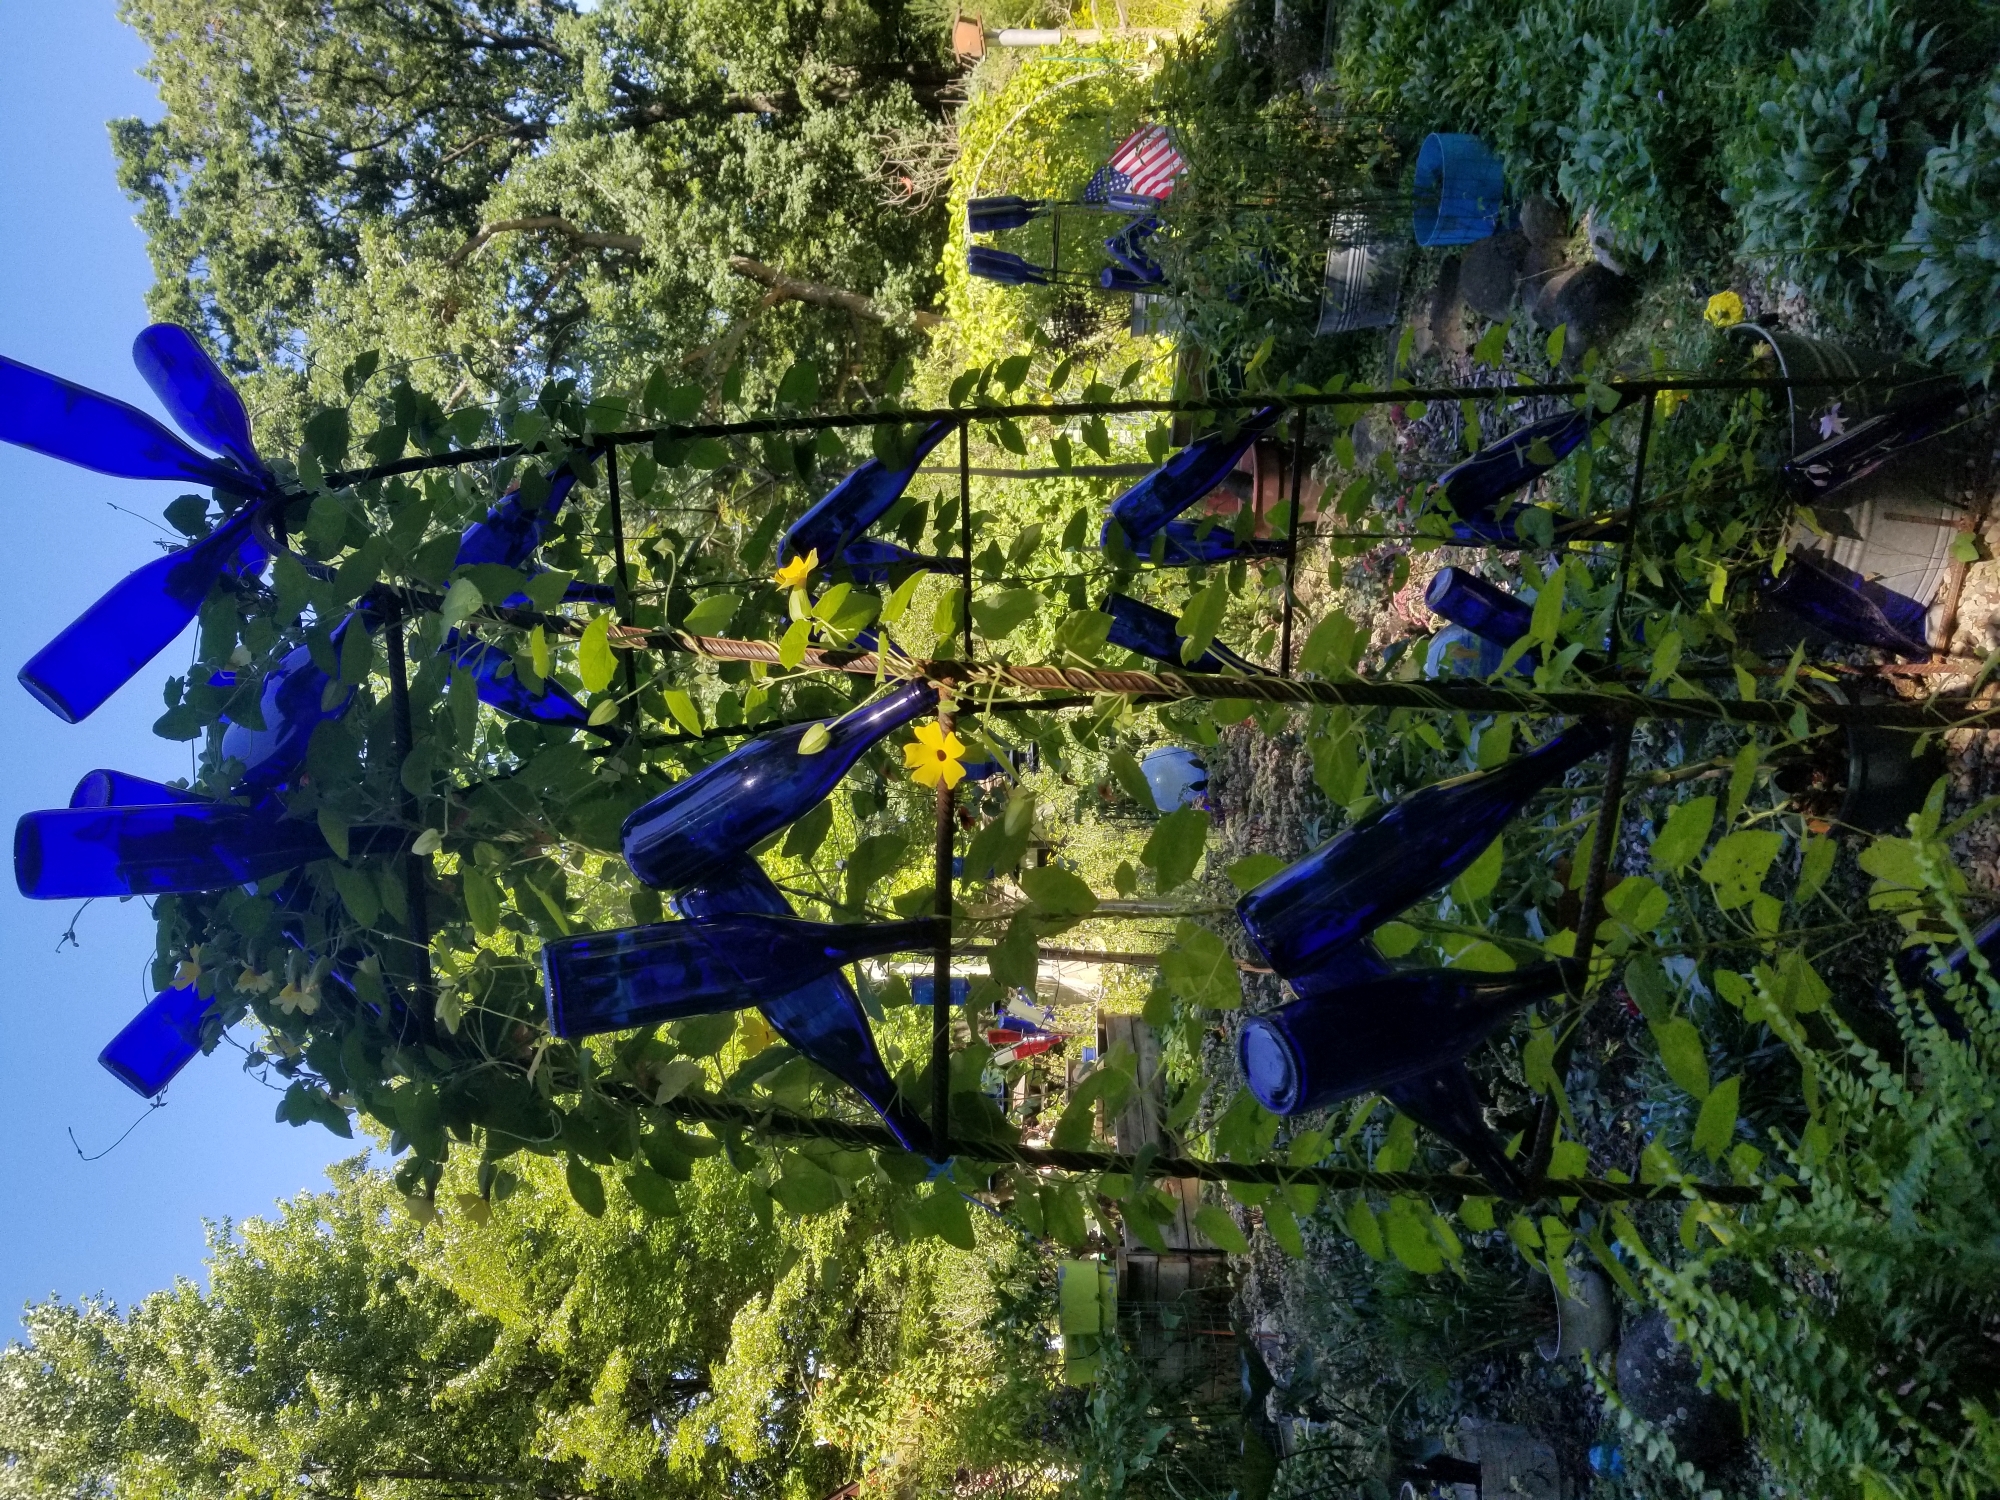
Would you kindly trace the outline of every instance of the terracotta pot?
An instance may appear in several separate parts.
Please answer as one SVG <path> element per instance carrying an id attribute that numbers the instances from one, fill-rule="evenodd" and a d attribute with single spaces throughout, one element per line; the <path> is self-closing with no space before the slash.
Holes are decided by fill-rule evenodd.
<path id="1" fill-rule="evenodd" d="M 1203 499 L 1203 509 L 1209 514 L 1225 518 L 1237 515 L 1246 501 L 1251 502 L 1258 518 L 1254 536 L 1264 539 L 1272 534 L 1267 517 L 1290 498 L 1290 442 L 1279 439 L 1260 439 L 1236 466 L 1235 473 Z M 1308 473 L 1301 482 L 1300 503 L 1304 521 L 1309 524 L 1316 521 L 1324 486 L 1310 477 L 1310 468 L 1317 455 L 1310 449 L 1307 454 Z"/>

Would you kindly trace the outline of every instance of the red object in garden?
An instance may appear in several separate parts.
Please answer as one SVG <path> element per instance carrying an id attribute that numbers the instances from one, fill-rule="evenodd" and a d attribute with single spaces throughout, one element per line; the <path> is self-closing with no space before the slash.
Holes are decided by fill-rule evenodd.
<path id="1" fill-rule="evenodd" d="M 1112 194 L 1141 196 L 1163 201 L 1173 193 L 1177 178 L 1186 168 L 1186 162 L 1174 144 L 1170 131 L 1163 125 L 1142 126 L 1113 152 L 1106 166 L 1097 172 L 1083 190 L 1082 197 L 1086 203 L 1105 203 Z"/>
<path id="2" fill-rule="evenodd" d="M 1260 438 L 1238 463 L 1231 476 L 1207 495 L 1202 503 L 1206 513 L 1227 518 L 1238 514 L 1246 498 L 1251 501 L 1258 519 L 1253 536 L 1262 539 L 1272 535 L 1267 517 L 1278 505 L 1290 502 L 1290 445 L 1277 438 Z M 1310 477 L 1310 455 L 1307 475 L 1301 480 L 1300 505 L 1303 520 L 1309 524 L 1317 519 L 1324 485 Z"/>

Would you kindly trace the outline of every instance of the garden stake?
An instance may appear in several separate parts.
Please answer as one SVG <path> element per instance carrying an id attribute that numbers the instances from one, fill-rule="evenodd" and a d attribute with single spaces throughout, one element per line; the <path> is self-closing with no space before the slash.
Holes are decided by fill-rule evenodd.
<path id="1" fill-rule="evenodd" d="M 405 821 L 414 828 L 421 819 L 420 803 L 400 774 L 412 752 L 414 745 L 403 628 L 404 615 L 400 605 L 392 605 L 384 630 L 391 691 L 393 723 L 398 760 L 402 810 Z M 413 976 L 418 997 L 428 1005 L 432 992 L 429 943 L 430 935 L 424 877 L 428 857 L 410 852 L 404 858 L 404 878 L 409 920 L 414 944 Z"/>
<path id="2" fill-rule="evenodd" d="M 1295 586 L 1298 547 L 1302 524 L 1300 513 L 1306 429 L 1306 413 L 1301 410 L 1295 413 L 1291 461 L 1290 510 L 1284 570 L 1284 590 L 1281 631 L 1280 677 L 1290 677 L 1293 631 L 1296 593 Z"/>
<path id="3" fill-rule="evenodd" d="M 970 661 L 974 655 L 971 604 L 973 589 L 971 547 L 972 533 L 970 511 L 969 422 L 961 422 L 958 429 L 959 443 L 959 516 L 961 567 L 963 648 L 966 659 Z"/>
<path id="4" fill-rule="evenodd" d="M 627 560 L 626 542 L 622 510 L 617 449 L 613 447 L 606 451 L 609 514 L 613 535 L 615 563 L 617 570 L 617 610 L 619 623 L 629 627 L 634 623 L 631 617 L 631 583 Z M 627 700 L 624 712 L 630 716 L 636 728 L 638 681 L 636 660 L 627 655 L 624 672 Z"/>
<path id="5" fill-rule="evenodd" d="M 947 777 L 940 775 L 936 788 L 934 892 L 935 907 L 940 919 L 938 944 L 934 958 L 931 1055 L 932 1091 L 931 1125 L 934 1149 L 941 1161 L 950 1155 L 951 931 L 954 908 L 953 864 L 954 850 L 954 790 Z M 954 715 L 941 704 L 937 724 L 945 735 L 953 733 Z"/>
<path id="6" fill-rule="evenodd" d="M 1641 397 L 1641 417 L 1630 492 L 1626 509 L 1624 536 L 1619 544 L 1618 568 L 1613 583 L 1610 648 L 1614 657 L 1627 641 L 1622 622 L 1622 605 L 1627 576 L 1631 566 L 1630 552 L 1635 539 L 1645 480 L 1645 473 L 1657 395 L 1657 391 L 1649 391 Z"/>

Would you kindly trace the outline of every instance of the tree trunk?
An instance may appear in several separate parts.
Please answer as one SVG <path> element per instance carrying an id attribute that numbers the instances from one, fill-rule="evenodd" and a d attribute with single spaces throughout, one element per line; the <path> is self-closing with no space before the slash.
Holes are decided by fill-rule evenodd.
<path id="1" fill-rule="evenodd" d="M 796 300 L 845 311 L 858 318 L 878 324 L 889 324 L 896 319 L 879 308 L 867 297 L 858 293 L 792 278 L 773 267 L 746 256 L 736 255 L 729 258 L 729 268 L 737 274 L 762 284 L 785 300 Z M 944 319 L 936 313 L 919 310 L 909 316 L 918 328 L 931 328 L 941 325 Z"/>

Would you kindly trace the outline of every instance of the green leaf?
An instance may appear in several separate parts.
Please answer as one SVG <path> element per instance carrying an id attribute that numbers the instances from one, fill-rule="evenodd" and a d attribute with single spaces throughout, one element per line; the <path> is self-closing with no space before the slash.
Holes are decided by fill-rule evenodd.
<path id="1" fill-rule="evenodd" d="M 901 865 L 910 848 L 900 835 L 886 833 L 871 835 L 859 841 L 848 856 L 846 871 L 846 902 L 851 907 L 860 907 L 864 905 L 872 888 Z"/>
<path id="2" fill-rule="evenodd" d="M 1088 661 L 1097 661 L 1107 643 L 1109 634 L 1114 622 L 1110 616 L 1094 610 L 1077 610 L 1066 615 L 1058 626 L 1054 638 L 1054 656 L 1059 662 L 1071 654 Z"/>
<path id="3" fill-rule="evenodd" d="M 958 1191 L 946 1182 L 935 1183 L 930 1194 L 916 1198 L 911 1205 L 911 1217 L 920 1227 L 958 1249 L 968 1251 L 975 1248 L 974 1232 L 965 1201 Z"/>
<path id="4" fill-rule="evenodd" d="M 1604 898 L 1606 911 L 1642 939 L 1650 936 L 1660 929 L 1668 914 L 1670 900 L 1660 886 L 1643 876 L 1629 876 L 1619 882 Z"/>
<path id="5" fill-rule="evenodd" d="M 802 756 L 811 756 L 822 752 L 831 742 L 831 732 L 825 723 L 815 723 L 808 726 L 800 738 L 796 747 L 796 753 Z"/>
<path id="6" fill-rule="evenodd" d="M 1280 1199 L 1273 1199 L 1265 1204 L 1263 1211 L 1265 1227 L 1281 1250 L 1291 1259 L 1303 1259 L 1305 1254 L 1303 1239 L 1297 1219 L 1291 1207 Z"/>
<path id="7" fill-rule="evenodd" d="M 1493 325 L 1482 335 L 1473 348 L 1472 357 L 1477 364 L 1497 368 L 1503 361 L 1506 339 L 1511 327 L 1511 321 L 1504 321 Z"/>
<path id="8" fill-rule="evenodd" d="M 1434 1274 L 1444 1269 L 1444 1255 L 1431 1230 L 1427 1214 L 1411 1200 L 1400 1197 L 1392 1200 L 1385 1218 L 1384 1230 L 1389 1250 L 1405 1267 L 1419 1274 Z"/>
<path id="9" fill-rule="evenodd" d="M 780 665 L 787 670 L 795 669 L 802 663 L 810 642 L 811 624 L 808 620 L 793 621 L 779 641 L 778 652 Z"/>
<path id="10" fill-rule="evenodd" d="M 1250 1248 L 1248 1240 L 1228 1212 L 1217 1205 L 1209 1204 L 1199 1208 L 1193 1217 L 1194 1227 L 1217 1247 L 1231 1255 L 1248 1255 Z"/>
<path id="11" fill-rule="evenodd" d="M 1820 891 L 1832 869 L 1839 847 L 1831 837 L 1808 837 L 1803 841 L 1801 867 L 1794 898 L 1802 903 L 1810 899 Z"/>
<path id="12" fill-rule="evenodd" d="M 1451 886 L 1452 899 L 1462 906 L 1484 901 L 1497 886 L 1504 861 L 1503 839 L 1496 837 Z"/>
<path id="13" fill-rule="evenodd" d="M 1022 870 L 1020 883 L 1037 913 L 1063 917 L 1083 916 L 1096 908 L 1098 899 L 1086 882 L 1072 872 L 1055 865 Z"/>
<path id="14" fill-rule="evenodd" d="M 331 868 L 334 883 L 343 903 L 357 924 L 364 928 L 372 927 L 380 916 L 381 910 L 379 888 L 367 871 L 349 865 L 336 863 Z"/>
<path id="15" fill-rule="evenodd" d="M 1335 609 L 1319 622 L 1307 638 L 1299 657 L 1299 668 L 1327 679 L 1351 674 L 1367 648 L 1371 636 L 1340 611 Z"/>
<path id="16" fill-rule="evenodd" d="M 490 936 L 498 930 L 501 913 L 501 893 L 497 882 L 490 876 L 478 870 L 468 868 L 463 871 L 462 887 L 465 904 L 476 933 L 483 937 Z"/>
<path id="17" fill-rule="evenodd" d="M 311 1122 L 321 1123 L 338 1136 L 352 1139 L 352 1128 L 345 1110 L 323 1089 L 295 1080 L 289 1086 L 278 1104 L 275 1117 L 278 1122 L 291 1124 L 295 1127 Z"/>
<path id="18" fill-rule="evenodd" d="M 1674 674 L 1678 667 L 1682 652 L 1682 637 L 1677 630 L 1668 630 L 1654 648 L 1647 687 L 1656 688 Z"/>
<path id="19" fill-rule="evenodd" d="M 1392 959 L 1404 956 L 1414 950 L 1423 940 L 1422 934 L 1417 928 L 1398 921 L 1389 921 L 1380 925 L 1373 934 L 1373 941 L 1378 950 L 1384 957 Z"/>
<path id="20" fill-rule="evenodd" d="M 681 628 L 691 634 L 702 636 L 718 636 L 729 624 L 741 603 L 740 596 L 727 592 L 710 593 L 694 605 L 683 619 Z"/>
<path id="21" fill-rule="evenodd" d="M 811 360 L 802 360 L 793 364 L 781 379 L 776 392 L 776 402 L 802 411 L 811 408 L 818 401 L 820 386 L 819 373 Z"/>
<path id="22" fill-rule="evenodd" d="M 440 613 L 447 627 L 454 627 L 482 608 L 485 602 L 478 588 L 468 579 L 462 577 L 453 580 L 440 607 Z"/>
<path id="23" fill-rule="evenodd" d="M 1679 873 L 1698 856 L 1705 845 L 1714 822 L 1717 804 L 1714 796 L 1699 796 L 1674 806 L 1653 841 L 1651 855 L 1654 864 L 1670 873 Z"/>
<path id="24" fill-rule="evenodd" d="M 899 623 L 906 611 L 917 589 L 928 575 L 920 571 L 912 574 L 899 585 L 884 604 L 881 610 L 881 618 L 885 624 L 892 625 Z"/>
<path id="25" fill-rule="evenodd" d="M 701 734 L 703 728 L 699 715 L 691 697 L 685 690 L 677 688 L 664 689 L 663 697 L 673 718 L 691 734 Z"/>
<path id="26" fill-rule="evenodd" d="M 1746 906 L 1759 891 L 1762 881 L 1783 846 L 1784 836 L 1774 830 L 1746 829 L 1727 835 L 1716 844 L 1701 869 L 1701 877 L 1713 887 L 1716 904 L 1724 911 Z"/>
<path id="27" fill-rule="evenodd" d="M 787 832 L 781 851 L 785 858 L 810 862 L 823 844 L 832 826 L 834 815 L 833 802 L 829 799 L 820 802 L 794 822 Z"/>
<path id="28" fill-rule="evenodd" d="M 1663 1066 L 1677 1085 L 1696 1099 L 1705 1100 L 1710 1094 L 1710 1078 L 1705 1049 L 1700 1033 L 1691 1021 L 1680 1016 L 1649 1023 L 1659 1050 Z"/>
<path id="29" fill-rule="evenodd" d="M 585 1213 L 594 1218 L 602 1217 L 606 1208 L 606 1195 L 602 1181 L 596 1171 L 575 1155 L 569 1155 L 566 1159 L 565 1176 L 569 1192 L 576 1203 Z"/>
<path id="30" fill-rule="evenodd" d="M 1548 361 L 1552 365 L 1560 364 L 1565 351 L 1568 325 L 1565 323 L 1556 327 L 1548 336 L 1544 346 Z"/>
<path id="31" fill-rule="evenodd" d="M 587 626 L 578 646 L 578 671 L 586 690 L 598 694 L 608 688 L 616 673 L 615 659 L 608 642 L 609 615 L 601 614 L 594 617 Z"/>
<path id="32" fill-rule="evenodd" d="M 1136 759 L 1127 750 L 1119 749 L 1111 753 L 1106 761 L 1114 779 L 1127 797 L 1142 808 L 1151 809 L 1156 806 L 1151 789 Z"/>
<path id="33" fill-rule="evenodd" d="M 1353 1240 L 1370 1258 L 1379 1262 L 1387 1262 L 1389 1255 L 1381 1223 L 1366 1200 L 1357 1196 L 1350 1204 L 1343 1218 L 1343 1225 Z"/>
<path id="34" fill-rule="evenodd" d="M 1039 950 L 1035 926 L 1028 913 L 1020 913 L 1012 919 L 1000 942 L 995 945 L 988 956 L 988 968 L 993 981 L 1005 988 L 1033 989 L 1037 979 Z"/>
<path id="35" fill-rule="evenodd" d="M 1663 1022 L 1672 1015 L 1672 999 L 1666 975 L 1658 960 L 1649 954 L 1640 954 L 1628 963 L 1624 972 L 1626 990 L 1648 1022 Z"/>
<path id="36" fill-rule="evenodd" d="M 1692 1137 L 1692 1144 L 1713 1162 L 1727 1149 L 1733 1140 L 1739 1107 L 1740 1078 L 1730 1077 L 1715 1085 L 1704 1100 Z"/>
<path id="37" fill-rule="evenodd" d="M 659 1217 L 673 1216 L 679 1208 L 672 1182 L 645 1166 L 633 1166 L 624 1177 L 623 1185 L 631 1199 L 646 1213 Z"/>
<path id="38" fill-rule="evenodd" d="M 1229 598 L 1226 578 L 1217 578 L 1195 593 L 1180 613 L 1175 629 L 1184 638 L 1180 650 L 1182 664 L 1191 663 L 1208 650 L 1221 623 Z"/>
<path id="39" fill-rule="evenodd" d="M 1181 808 L 1164 816 L 1154 828 L 1141 852 L 1141 862 L 1154 870 L 1156 889 L 1163 893 L 1173 890 L 1192 876 L 1204 853 L 1210 824 L 1209 814 L 1197 808 Z"/>
<path id="40" fill-rule="evenodd" d="M 1031 619 L 1042 603 L 1042 597 L 1032 589 L 1013 589 L 975 600 L 972 609 L 974 623 L 981 635 L 990 641 L 1003 639 Z"/>
<path id="41" fill-rule="evenodd" d="M 1279 856 L 1268 854 L 1250 854 L 1229 863 L 1226 871 L 1227 877 L 1235 888 L 1246 893 L 1256 888 L 1288 866 L 1288 862 Z"/>
<path id="42" fill-rule="evenodd" d="M 786 1159 L 779 1179 L 771 1184 L 770 1190 L 773 1198 L 790 1213 L 803 1217 L 826 1212 L 840 1205 L 844 1201 L 839 1180 L 805 1157 L 791 1153 Z"/>
<path id="43" fill-rule="evenodd" d="M 1753 785 L 1761 754 L 1761 746 L 1752 738 L 1741 746 L 1734 760 L 1722 820 L 1724 827 L 1732 825 L 1742 810 Z"/>
<path id="44" fill-rule="evenodd" d="M 1184 918 L 1176 924 L 1175 944 L 1160 955 L 1160 971 L 1164 983 L 1175 996 L 1191 1005 L 1212 1010 L 1235 1010 L 1243 1003 L 1240 973 L 1222 937 Z"/>

